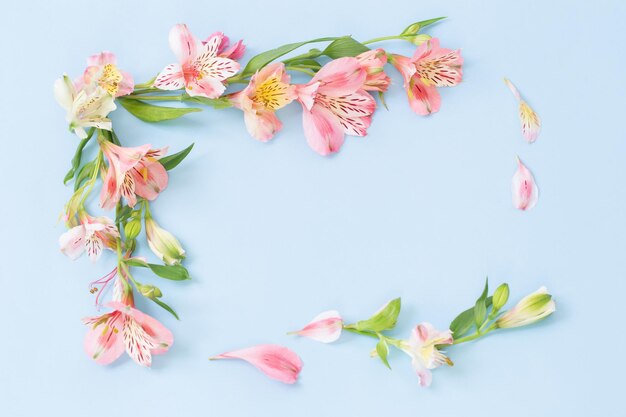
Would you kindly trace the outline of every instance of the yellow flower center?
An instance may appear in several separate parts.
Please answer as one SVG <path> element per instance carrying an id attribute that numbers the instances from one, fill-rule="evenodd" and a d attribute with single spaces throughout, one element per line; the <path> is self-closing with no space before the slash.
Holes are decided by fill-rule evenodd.
<path id="1" fill-rule="evenodd" d="M 251 98 L 254 102 L 261 105 L 267 109 L 272 111 L 277 110 L 287 105 L 291 101 L 287 92 L 290 86 L 287 84 L 282 82 L 279 77 L 271 77 L 266 80 L 256 88 L 254 95 Z"/>
<path id="2" fill-rule="evenodd" d="M 121 73 L 115 65 L 108 63 L 103 68 L 102 74 L 98 80 L 98 84 L 107 91 L 110 95 L 115 96 L 119 89 L 119 85 L 123 78 Z"/>

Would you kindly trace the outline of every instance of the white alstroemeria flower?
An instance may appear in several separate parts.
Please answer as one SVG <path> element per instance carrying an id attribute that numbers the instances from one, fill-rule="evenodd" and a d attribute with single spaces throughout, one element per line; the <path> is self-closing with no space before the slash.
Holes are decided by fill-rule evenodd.
<path id="1" fill-rule="evenodd" d="M 438 331 L 429 323 L 424 322 L 416 326 L 412 332 L 409 340 L 402 343 L 401 349 L 412 358 L 412 365 L 419 378 L 419 382 L 421 386 L 426 387 L 430 385 L 432 380 L 432 374 L 430 370 L 438 367 L 443 364 L 452 365 L 452 361 L 441 352 L 437 347 L 439 345 L 449 345 L 453 343 L 453 338 L 450 330 L 442 331 Z"/>
<path id="2" fill-rule="evenodd" d="M 94 91 L 88 94 L 82 89 L 77 91 L 74 84 L 66 74 L 61 78 L 56 80 L 54 86 L 54 92 L 56 100 L 67 112 L 66 117 L 70 130 L 77 134 L 79 138 L 83 139 L 88 136 L 84 128 L 94 127 L 106 130 L 111 130 L 112 126 L 111 121 L 107 117 L 110 112 L 116 109 L 114 99 L 106 90 L 101 87 L 97 87 Z"/>

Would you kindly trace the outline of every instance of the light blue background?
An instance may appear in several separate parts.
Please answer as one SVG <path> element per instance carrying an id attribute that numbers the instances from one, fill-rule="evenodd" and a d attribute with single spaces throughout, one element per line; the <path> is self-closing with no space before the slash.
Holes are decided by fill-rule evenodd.
<path id="1" fill-rule="evenodd" d="M 502 1 L 390 2 L 350 1 L 270 2 L 132 2 L 26 1 L 5 3 L 1 18 L 2 147 L 0 163 L 3 184 L 1 250 L 0 416 L 39 416 L 378 416 L 394 413 L 430 416 L 623 415 L 624 344 L 623 307 L 626 274 L 624 126 L 626 9 L 622 1 Z M 234 39 L 245 38 L 251 55 L 287 42 L 349 33 L 361 40 L 397 33 L 411 22 L 443 15 L 451 18 L 430 30 L 447 47 L 464 49 L 464 83 L 455 89 L 442 89 L 442 110 L 433 117 L 421 118 L 409 111 L 398 75 L 387 99 L 390 111 L 378 110 L 367 138 L 349 138 L 339 154 L 328 159 L 316 155 L 305 145 L 297 103 L 280 113 L 286 127 L 269 145 L 248 138 L 239 110 L 207 110 L 171 124 L 147 125 L 119 109 L 111 116 L 124 144 L 170 145 L 176 151 L 196 141 L 194 152 L 171 176 L 170 186 L 154 205 L 155 217 L 183 241 L 194 280 L 178 285 L 155 280 L 183 319 L 179 323 L 154 305 L 139 304 L 175 332 L 175 344 L 168 355 L 155 358 L 153 370 L 138 368 L 126 356 L 109 368 L 93 364 L 81 349 L 85 330 L 79 318 L 95 313 L 87 284 L 110 270 L 115 257 L 108 253 L 95 267 L 85 259 L 72 263 L 58 252 L 57 239 L 64 227 L 56 219 L 71 190 L 60 183 L 78 140 L 67 132 L 63 112 L 53 100 L 51 83 L 64 72 L 78 76 L 88 55 L 107 49 L 117 53 L 120 66 L 143 82 L 174 59 L 166 41 L 169 28 L 183 21 L 200 37 L 221 29 Z M 392 372 L 368 356 L 373 343 L 347 334 L 339 343 L 328 346 L 284 336 L 325 309 L 337 309 L 349 320 L 363 319 L 387 300 L 402 295 L 404 307 L 395 335 L 403 338 L 417 322 L 426 320 L 441 328 L 477 298 L 486 275 L 495 283 L 509 282 L 514 300 L 546 284 L 558 302 L 558 313 L 537 327 L 497 335 L 449 350 L 456 366 L 435 370 L 432 388 L 420 389 L 407 357 L 395 351 L 391 356 Z M 208 362 L 209 355 L 259 343 L 280 343 L 295 349 L 306 363 L 297 386 L 286 386 L 269 380 L 242 362 Z M 509 188 L 518 154 L 535 174 L 541 193 L 537 208 L 524 214 L 512 208 Z M 521 138 L 515 101 L 501 80 L 510 76 L 543 119 L 543 132 L 532 147 Z M 409 45 L 381 44 L 408 55 Z"/>

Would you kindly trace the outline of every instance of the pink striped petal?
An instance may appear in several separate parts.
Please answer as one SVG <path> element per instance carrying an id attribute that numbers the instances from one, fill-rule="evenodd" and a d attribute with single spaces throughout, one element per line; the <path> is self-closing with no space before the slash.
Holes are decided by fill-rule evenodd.
<path id="1" fill-rule="evenodd" d="M 134 319 L 148 336 L 150 337 L 153 343 L 153 347 L 151 349 L 151 354 L 162 354 L 168 351 L 173 344 L 174 339 L 171 331 L 164 326 L 164 325 L 154 318 L 134 308 L 130 308 L 129 310 L 126 310 L 126 314 Z"/>
<path id="2" fill-rule="evenodd" d="M 344 131 L 337 117 L 331 111 L 320 105 L 315 104 L 309 112 L 304 108 L 303 115 L 303 125 L 305 136 L 310 147 L 315 151 L 321 155 L 327 155 L 333 153 L 338 152 L 344 142 Z"/>
<path id="3" fill-rule="evenodd" d="M 122 337 L 122 315 L 118 313 L 113 313 L 102 316 L 83 319 L 84 324 L 91 326 L 84 339 L 84 349 L 88 356 L 92 358 L 97 363 L 103 365 L 107 365 L 119 358 L 124 351 L 124 343 Z"/>
<path id="4" fill-rule="evenodd" d="M 536 140 L 539 135 L 541 128 L 541 121 L 539 117 L 532 108 L 528 105 L 526 101 L 522 99 L 520 93 L 512 82 L 505 78 L 504 81 L 519 103 L 519 116 L 522 129 L 522 133 L 527 142 L 532 143 Z"/>
<path id="5" fill-rule="evenodd" d="M 217 98 L 224 92 L 226 88 L 222 82 L 214 78 L 207 77 L 199 80 L 195 80 L 187 83 L 186 88 L 187 93 L 191 96 L 203 96 L 209 98 Z"/>
<path id="6" fill-rule="evenodd" d="M 231 59 L 222 57 L 214 57 L 207 60 L 202 63 L 202 67 L 203 77 L 209 77 L 221 81 L 226 79 L 235 75 L 240 68 L 240 64 Z"/>
<path id="7" fill-rule="evenodd" d="M 441 103 L 441 97 L 435 86 L 425 84 L 416 76 L 411 79 L 407 93 L 410 106 L 416 114 L 425 116 L 439 111 Z"/>
<path id="8" fill-rule="evenodd" d="M 361 66 L 357 58 L 350 57 L 345 57 L 331 61 L 322 67 L 313 78 L 310 83 L 320 82 L 318 89 L 319 93 L 335 96 L 341 96 L 350 94 L 362 88 L 367 75 L 365 70 Z"/>
<path id="9" fill-rule="evenodd" d="M 330 343 L 335 341 L 340 337 L 343 327 L 343 320 L 337 311 L 333 310 L 321 313 L 317 316 L 308 324 L 300 330 L 292 333 L 324 343 Z"/>
<path id="10" fill-rule="evenodd" d="M 288 348 L 276 345 L 260 345 L 221 354 L 210 359 L 241 359 L 251 364 L 264 373 L 270 378 L 288 384 L 293 384 L 296 382 L 303 365 L 302 361 L 298 355 Z"/>
<path id="11" fill-rule="evenodd" d="M 518 157 L 517 159 L 518 163 L 518 169 L 513 177 L 512 184 L 512 196 L 513 204 L 517 209 L 524 210 L 532 209 L 536 204 L 538 200 L 538 188 L 535 182 L 533 175 L 521 161 Z"/>
<path id="12" fill-rule="evenodd" d="M 168 176 L 167 172 L 161 163 L 156 159 L 139 162 L 137 169 L 131 171 L 134 181 L 134 192 L 138 195 L 148 200 L 153 200 L 157 198 L 160 192 L 161 192 L 168 186 Z"/>
<path id="13" fill-rule="evenodd" d="M 179 64 L 170 64 L 163 69 L 157 76 L 153 84 L 155 88 L 163 90 L 175 90 L 182 89 L 185 85 L 185 81 L 183 73 L 182 68 Z"/>

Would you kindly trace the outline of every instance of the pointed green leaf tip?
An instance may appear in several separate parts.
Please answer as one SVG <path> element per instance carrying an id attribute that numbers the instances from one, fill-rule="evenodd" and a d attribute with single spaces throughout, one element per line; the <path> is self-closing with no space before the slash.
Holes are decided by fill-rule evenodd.
<path id="1" fill-rule="evenodd" d="M 483 291 L 481 295 L 477 300 L 475 304 L 474 311 L 474 315 L 475 323 L 478 330 L 485 320 L 487 311 L 486 300 L 488 292 L 488 279 L 486 279 L 485 286 Z"/>
<path id="2" fill-rule="evenodd" d="M 186 157 L 190 153 L 194 146 L 194 142 L 192 144 L 183 150 L 177 153 L 159 159 L 159 161 L 163 166 L 168 171 L 174 168 L 180 164 Z"/>
<path id="3" fill-rule="evenodd" d="M 329 44 L 327 48 L 323 52 L 323 54 L 333 59 L 344 57 L 354 57 L 364 52 L 369 51 L 369 48 L 354 39 L 350 35 L 345 37 L 341 37 Z"/>
<path id="4" fill-rule="evenodd" d="M 391 329 L 395 327 L 401 308 L 401 298 L 397 298 L 390 301 L 386 304 L 369 319 L 357 322 L 354 326 L 357 330 L 363 331 L 378 332 Z"/>
<path id="5" fill-rule="evenodd" d="M 378 356 L 386 367 L 389 369 L 391 369 L 390 365 L 387 358 L 389 352 L 389 348 L 386 341 L 384 337 L 381 337 L 379 341 L 376 346 L 376 352 Z"/>
<path id="6" fill-rule="evenodd" d="M 413 23 L 403 30 L 400 35 L 403 36 L 408 36 L 417 34 L 423 28 L 433 24 L 446 18 L 447 17 L 437 17 L 439 18 L 430 19 Z"/>

